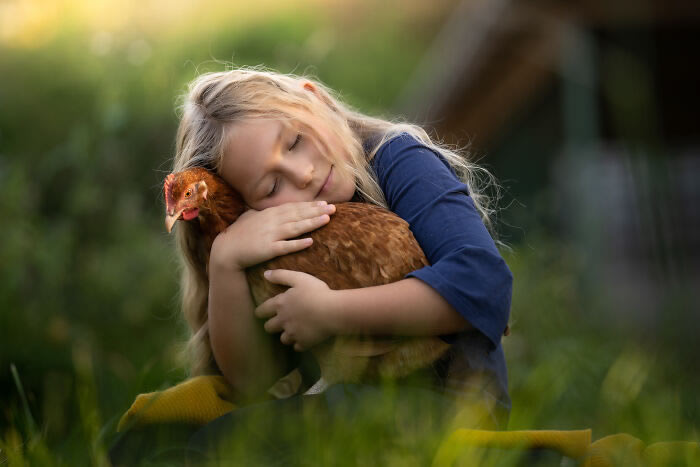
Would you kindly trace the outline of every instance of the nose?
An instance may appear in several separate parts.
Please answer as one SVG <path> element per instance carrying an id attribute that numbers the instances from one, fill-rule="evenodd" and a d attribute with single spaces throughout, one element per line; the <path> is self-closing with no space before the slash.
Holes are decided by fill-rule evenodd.
<path id="1" fill-rule="evenodd" d="M 307 187 L 313 179 L 314 168 L 312 164 L 309 163 L 301 165 L 297 165 L 293 167 L 290 167 L 290 176 L 292 180 L 295 185 L 302 189 Z"/>

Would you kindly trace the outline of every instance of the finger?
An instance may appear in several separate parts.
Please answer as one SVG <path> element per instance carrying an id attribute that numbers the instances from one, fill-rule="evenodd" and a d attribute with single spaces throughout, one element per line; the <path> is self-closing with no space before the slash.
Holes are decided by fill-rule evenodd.
<path id="1" fill-rule="evenodd" d="M 277 270 L 271 270 L 265 271 L 264 276 L 268 281 L 276 284 L 290 286 L 288 287 L 293 287 L 310 275 L 302 272 L 282 269 Z"/>
<path id="2" fill-rule="evenodd" d="M 330 220 L 329 214 L 322 214 L 322 215 L 307 219 L 291 222 L 285 224 L 283 230 L 285 238 L 292 238 L 314 230 L 328 223 Z"/>
<path id="3" fill-rule="evenodd" d="M 289 345 L 293 343 L 293 339 L 292 338 L 288 333 L 284 332 L 283 332 L 280 337 L 280 340 L 282 344 Z"/>
<path id="4" fill-rule="evenodd" d="M 313 202 L 307 202 L 289 203 L 281 205 L 277 207 L 278 211 L 273 214 L 279 217 L 282 222 L 292 222 L 317 217 L 323 214 L 331 214 L 335 212 L 335 205 L 329 205 L 324 201 L 315 201 Z"/>
<path id="5" fill-rule="evenodd" d="M 309 247 L 313 244 L 313 240 L 309 237 L 306 238 L 290 240 L 283 240 L 273 243 L 273 252 L 275 257 L 284 255 L 298 251 L 302 250 Z"/>
<path id="6" fill-rule="evenodd" d="M 280 332 L 284 330 L 282 325 L 280 321 L 277 317 L 275 317 L 265 322 L 264 327 L 265 331 L 270 334 L 274 334 Z"/>
<path id="7" fill-rule="evenodd" d="M 266 319 L 274 317 L 277 313 L 275 307 L 275 303 L 274 301 L 275 297 L 274 297 L 267 300 L 257 307 L 254 311 L 255 316 L 262 319 Z"/>
<path id="8" fill-rule="evenodd" d="M 299 343 L 295 343 L 294 346 L 294 350 L 298 352 L 300 352 L 304 351 L 304 347 L 300 344 Z"/>

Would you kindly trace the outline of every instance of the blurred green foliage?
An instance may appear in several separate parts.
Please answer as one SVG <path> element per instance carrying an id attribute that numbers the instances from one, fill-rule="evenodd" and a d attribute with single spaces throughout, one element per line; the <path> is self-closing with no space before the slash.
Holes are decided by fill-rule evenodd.
<path id="1" fill-rule="evenodd" d="M 283 72 L 312 73 L 343 94 L 349 102 L 373 113 L 388 108 L 433 35 L 441 9 L 417 21 L 417 12 L 386 4 L 320 6 L 299 2 L 259 2 L 259 10 L 216 2 L 196 8 L 183 2 L 169 3 L 163 19 L 147 9 L 167 6 L 153 1 L 141 8 L 113 2 L 62 2 L 53 5 L 9 4 L 0 13 L 0 23 L 7 26 L 0 37 L 0 184 L 5 189 L 0 201 L 5 237 L 0 244 L 0 330 L 0 406 L 0 458 L 18 446 L 32 453 L 29 459 L 43 459 L 50 448 L 57 460 L 85 458 L 84 445 L 93 446 L 91 460 L 97 463 L 103 454 L 100 447 L 136 394 L 172 385 L 186 376 L 177 355 L 187 332 L 178 315 L 177 264 L 171 239 L 164 232 L 161 193 L 162 180 L 170 168 L 177 122 L 177 100 L 189 81 L 200 72 L 225 69 L 225 63 L 268 66 Z M 29 408 L 41 430 L 30 430 L 21 398 L 9 371 L 13 362 L 25 388 Z"/>
<path id="2" fill-rule="evenodd" d="M 170 386 L 186 376 L 177 355 L 186 333 L 178 315 L 177 268 L 173 246 L 162 225 L 161 184 L 170 167 L 177 116 L 177 97 L 196 73 L 225 68 L 217 59 L 241 65 L 263 64 L 283 72 L 312 72 L 352 104 L 369 113 L 387 112 L 434 34 L 445 8 L 398 8 L 399 3 L 341 2 L 323 8 L 315 3 L 264 3 L 262 15 L 223 6 L 192 19 L 150 30 L 138 21 L 116 31 L 81 22 L 78 14 L 54 21 L 52 33 L 32 42 L 10 37 L 0 41 L 0 211 L 4 235 L 0 248 L 0 461 L 14 465 L 103 463 L 117 420 L 137 394 Z M 543 236 L 506 254 L 517 281 L 513 304 L 513 335 L 505 340 L 514 402 L 511 428 L 595 428 L 594 437 L 625 430 L 648 441 L 697 438 L 699 375 L 683 373 L 682 355 L 660 352 L 632 339 L 618 339 L 619 334 L 595 314 L 595 300 L 585 295 L 577 275 L 577 259 L 551 237 Z M 14 363 L 26 395 L 25 404 L 9 369 Z"/>

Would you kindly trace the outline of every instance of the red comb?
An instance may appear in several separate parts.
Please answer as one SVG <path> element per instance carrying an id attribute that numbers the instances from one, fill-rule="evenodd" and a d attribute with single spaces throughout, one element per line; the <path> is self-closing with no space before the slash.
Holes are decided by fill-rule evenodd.
<path id="1" fill-rule="evenodd" d="M 175 208 L 173 207 L 174 201 L 172 197 L 172 186 L 176 176 L 172 173 L 166 177 L 164 184 L 164 195 L 166 206 L 167 213 L 168 212 Z"/>

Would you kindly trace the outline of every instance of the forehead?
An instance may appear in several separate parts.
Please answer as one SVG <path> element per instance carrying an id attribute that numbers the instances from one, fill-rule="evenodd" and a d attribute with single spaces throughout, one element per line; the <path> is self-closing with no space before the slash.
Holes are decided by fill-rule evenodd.
<path id="1" fill-rule="evenodd" d="M 229 158 L 233 162 L 241 157 L 251 153 L 257 153 L 264 149 L 266 149 L 274 143 L 283 127 L 282 122 L 274 119 L 256 119 L 252 120 L 247 120 L 230 124 L 227 129 L 227 138 L 224 157 L 226 162 Z"/>

